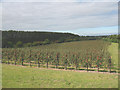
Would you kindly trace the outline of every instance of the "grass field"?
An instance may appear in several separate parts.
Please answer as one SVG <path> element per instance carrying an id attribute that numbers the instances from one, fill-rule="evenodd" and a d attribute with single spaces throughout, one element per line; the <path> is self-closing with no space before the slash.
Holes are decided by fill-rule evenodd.
<path id="1" fill-rule="evenodd" d="M 118 86 L 118 75 L 116 74 L 111 74 L 105 73 L 107 74 L 99 73 L 83 72 L 65 71 L 53 70 L 41 69 L 26 67 L 16 66 L 3 64 L 2 83 L 2 87 L 5 88 L 117 88 Z"/>
<path id="2" fill-rule="evenodd" d="M 108 73 L 86 72 L 80 72 L 60 70 L 52 70 L 44 68 L 45 69 L 31 68 L 28 66 L 25 67 L 12 65 L 3 64 L 2 69 L 3 67 L 2 76 L 2 87 L 5 88 L 117 88 L 118 86 L 118 76 L 115 72 L 115 74 L 111 73 L 112 74 Z M 36 47 L 32 47 L 32 49 L 37 50 L 43 50 L 44 52 L 44 49 L 52 51 L 50 50 L 53 50 L 63 52 L 68 50 L 71 51 L 75 51 L 77 52 L 82 49 L 92 47 L 90 48 L 99 47 L 97 46 L 101 44 L 101 41 L 96 41 L 92 40 L 94 41 L 86 41 L 74 42 L 55 44 L 54 46 L 54 44 Z M 114 43 L 112 43 L 108 48 L 108 50 L 110 53 L 112 57 L 112 61 L 116 67 L 117 65 L 118 67 L 118 44 Z M 97 45 L 93 46 L 95 45 L 93 44 L 99 44 Z"/>
<path id="3" fill-rule="evenodd" d="M 109 51 L 112 57 L 112 61 L 115 66 L 118 66 L 118 43 L 112 43 L 108 48 Z"/>

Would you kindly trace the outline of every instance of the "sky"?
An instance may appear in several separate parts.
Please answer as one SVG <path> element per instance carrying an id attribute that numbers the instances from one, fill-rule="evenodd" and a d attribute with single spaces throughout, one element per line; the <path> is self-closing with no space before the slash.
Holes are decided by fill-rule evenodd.
<path id="1" fill-rule="evenodd" d="M 117 34 L 118 32 L 118 0 L 20 0 L 0 0 L 1 1 L 0 6 L 0 11 L 3 13 L 0 13 L 0 21 L 1 19 L 0 26 L 0 30 L 20 30 L 29 31 L 27 30 L 36 31 L 41 31 L 60 32 L 67 32 L 76 34 L 81 35 L 100 35 Z"/>

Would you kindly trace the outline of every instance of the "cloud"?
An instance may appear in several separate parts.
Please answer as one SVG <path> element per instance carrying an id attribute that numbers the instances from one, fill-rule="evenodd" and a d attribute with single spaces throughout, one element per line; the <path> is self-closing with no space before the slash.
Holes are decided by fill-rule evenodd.
<path id="1" fill-rule="evenodd" d="M 0 0 L 3 2 L 118 2 L 120 0 Z"/>
<path id="2" fill-rule="evenodd" d="M 2 3 L 0 3 L 0 30 L 2 27 Z"/>
<path id="3" fill-rule="evenodd" d="M 78 29 L 83 28 L 87 28 L 106 27 L 115 26 L 119 23 L 116 22 L 118 21 L 117 2 L 76 2 L 32 2 L 20 3 L 14 2 L 12 3 L 3 3 L 3 29 L 25 30 L 43 30 L 64 31 L 69 31 Z"/>

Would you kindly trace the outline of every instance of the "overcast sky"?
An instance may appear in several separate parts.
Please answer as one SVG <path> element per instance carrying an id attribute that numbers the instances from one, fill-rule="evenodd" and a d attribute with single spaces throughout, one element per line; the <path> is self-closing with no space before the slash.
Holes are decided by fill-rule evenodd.
<path id="1" fill-rule="evenodd" d="M 52 0 L 48 2 L 48 0 L 33 0 L 23 0 L 20 1 L 16 0 L 2 0 L 2 14 L 1 13 L 0 15 L 2 15 L 2 26 L 0 29 L 5 30 L 28 30 L 45 31 L 64 32 L 68 32 L 77 34 L 82 35 L 94 35 L 111 34 L 118 33 L 118 2 L 114 0 L 101 0 L 101 2 L 100 2 L 96 0 L 84 0 L 84 3 L 83 0 L 63 0 L 65 1 Z"/>

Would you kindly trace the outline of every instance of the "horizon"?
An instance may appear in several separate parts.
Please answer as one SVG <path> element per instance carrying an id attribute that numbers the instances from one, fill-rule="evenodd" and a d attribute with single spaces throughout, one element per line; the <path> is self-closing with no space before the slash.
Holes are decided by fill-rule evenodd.
<path id="1" fill-rule="evenodd" d="M 93 35 L 95 34 L 91 35 L 80 35 L 76 33 L 68 32 L 60 32 L 56 31 L 58 32 L 54 31 L 46 31 L 42 30 L 44 31 L 34 30 L 0 30 L 1 31 L 13 31 L 26 32 L 46 32 L 50 33 L 48 32 L 53 33 L 67 33 L 76 35 L 81 36 L 105 36 L 116 35 L 120 35 L 117 33 L 113 33 L 101 34 L 97 34 Z"/>

